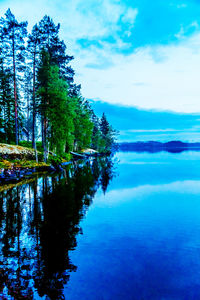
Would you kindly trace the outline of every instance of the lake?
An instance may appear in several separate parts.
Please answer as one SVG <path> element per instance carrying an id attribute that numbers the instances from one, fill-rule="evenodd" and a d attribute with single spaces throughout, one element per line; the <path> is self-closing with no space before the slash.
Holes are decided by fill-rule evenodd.
<path id="1" fill-rule="evenodd" d="M 200 299 L 200 152 L 186 151 L 181 153 L 170 153 L 166 152 L 152 153 L 118 152 L 111 158 L 105 158 L 77 163 L 67 167 L 62 173 L 51 176 L 39 174 L 32 178 L 28 178 L 17 185 L 0 187 L 0 299 L 30 299 L 111 300 L 117 299 L 150 300 Z"/>

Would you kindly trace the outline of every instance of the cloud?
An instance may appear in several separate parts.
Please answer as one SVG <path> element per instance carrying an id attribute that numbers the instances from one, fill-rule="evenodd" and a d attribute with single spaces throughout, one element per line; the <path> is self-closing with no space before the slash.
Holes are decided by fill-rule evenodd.
<path id="1" fill-rule="evenodd" d="M 102 70 L 100 69 L 106 70 L 104 69 L 108 69 L 113 66 L 113 63 L 109 61 L 108 62 L 105 58 L 105 60 L 102 60 L 97 63 L 89 63 L 84 66 L 87 68 L 98 69 Z"/>
<path id="2" fill-rule="evenodd" d="M 200 34 L 196 33 L 189 37 L 182 40 L 179 44 L 175 43 L 165 46 L 151 46 L 138 48 L 134 53 L 128 56 L 121 54 L 114 54 L 105 44 L 105 48 L 98 50 L 92 54 L 86 50 L 83 51 L 83 56 L 81 60 L 82 66 L 78 63 L 75 67 L 81 69 L 80 75 L 77 79 L 81 82 L 85 82 L 82 86 L 84 95 L 88 98 L 93 99 L 97 96 L 104 101 L 132 106 L 136 106 L 147 109 L 156 109 L 171 110 L 179 112 L 200 112 L 200 86 L 199 82 L 200 72 Z M 85 67 L 89 59 L 94 63 L 100 63 L 99 58 L 100 52 L 103 57 L 107 58 L 107 61 L 112 61 L 112 65 L 108 68 L 99 70 Z M 134 82 L 142 82 L 142 85 L 135 85 Z"/>
<path id="3" fill-rule="evenodd" d="M 91 105 L 97 115 L 101 118 L 103 111 L 106 115 L 111 125 L 120 132 L 118 139 L 121 142 L 133 141 L 131 142 L 140 141 L 148 141 L 152 140 L 161 141 L 165 142 L 173 140 L 179 140 L 187 142 L 192 142 L 199 141 L 199 133 L 200 129 L 199 114 L 194 114 L 178 113 L 166 111 L 150 110 L 139 109 L 134 107 L 118 105 L 100 101 L 95 100 L 95 101 L 90 100 Z M 109 84 L 106 88 L 110 88 Z"/>
<path id="4" fill-rule="evenodd" d="M 177 7 L 178 8 L 186 8 L 187 6 L 187 4 L 183 3 L 182 4 L 178 4 Z"/>
<path id="5" fill-rule="evenodd" d="M 29 29 L 46 14 L 50 15 L 56 23 L 61 22 L 61 35 L 68 47 L 68 53 L 76 57 L 72 64 L 76 72 L 76 82 L 82 84 L 82 93 L 87 98 L 99 98 L 110 103 L 121 103 L 131 106 L 137 106 L 148 109 L 164 109 L 182 112 L 200 112 L 200 87 L 199 83 L 200 63 L 200 44 L 199 23 L 200 7 L 199 2 L 186 0 L 182 4 L 180 1 L 174 0 L 172 6 L 169 2 L 157 0 L 153 1 L 150 6 L 147 0 L 135 0 L 133 4 L 126 0 L 86 0 L 37 0 L 33 1 L 27 0 L 7 0 L 0 3 L 0 7 L 2 14 L 9 7 L 20 21 L 29 19 Z M 187 9 L 183 8 L 187 4 Z"/>
<path id="6" fill-rule="evenodd" d="M 87 47 L 92 43 L 97 46 L 100 41 L 109 37 L 112 37 L 116 43 L 120 43 L 121 39 L 120 35 L 123 27 L 132 28 L 137 14 L 137 9 L 129 8 L 125 3 L 114 0 L 89 0 L 85 1 L 81 0 L 69 0 L 65 1 L 61 0 L 50 0 L 52 1 L 44 0 L 35 0 L 34 2 L 29 0 L 8 0 L 0 3 L 1 13 L 6 11 L 9 6 L 13 13 L 21 20 L 28 19 L 29 23 L 29 29 L 46 14 L 51 16 L 55 22 L 61 22 L 61 33 L 63 38 L 70 43 L 73 51 L 79 52 L 83 41 L 83 47 Z"/>
<path id="7" fill-rule="evenodd" d="M 142 185 L 137 187 L 112 190 L 106 193 L 106 199 L 104 195 L 97 195 L 98 199 L 97 204 L 100 206 L 104 205 L 105 201 L 109 206 L 113 205 L 114 207 L 120 203 L 132 201 L 139 201 L 145 197 L 147 198 L 150 195 L 160 193 L 164 194 L 165 193 L 173 193 L 194 195 L 198 195 L 200 191 L 200 180 L 185 180 L 183 181 L 178 181 L 157 185 L 159 184 L 153 185 L 148 184 L 146 185 Z M 148 162 L 144 161 L 143 164 L 158 164 L 158 162 Z M 125 163 L 124 161 L 120 161 L 121 164 Z M 134 164 L 138 164 L 135 161 Z M 130 164 L 130 160 L 128 163 Z"/>
<path id="8" fill-rule="evenodd" d="M 124 13 L 122 17 L 122 21 L 125 23 L 128 23 L 132 25 L 133 26 L 135 22 L 136 18 L 138 14 L 138 9 L 128 8 L 126 12 L 127 13 Z"/>

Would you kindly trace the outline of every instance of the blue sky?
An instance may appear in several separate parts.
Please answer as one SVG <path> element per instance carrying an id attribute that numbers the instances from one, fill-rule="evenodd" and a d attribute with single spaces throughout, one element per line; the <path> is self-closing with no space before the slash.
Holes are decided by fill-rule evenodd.
<path id="1" fill-rule="evenodd" d="M 9 6 L 19 20 L 29 20 L 29 29 L 46 14 L 50 15 L 56 22 L 61 22 L 61 34 L 68 47 L 69 54 L 73 54 L 75 58 L 73 65 L 76 72 L 76 81 L 81 83 L 83 96 L 92 99 L 101 100 L 106 102 L 149 109 L 170 110 L 180 112 L 200 112 L 200 1 L 196 0 L 185 1 L 175 0 L 155 0 L 151 1 L 143 0 L 127 0 L 121 1 L 113 0 L 16 0 L 0 0 L 0 11 L 2 16 Z"/>
<path id="2" fill-rule="evenodd" d="M 118 140 L 122 142 L 133 141 L 145 141 L 154 140 L 166 142 L 172 140 L 179 140 L 187 142 L 200 142 L 200 114 L 194 114 L 180 113 L 165 111 L 139 109 L 134 107 L 130 107 L 108 103 L 100 101 L 91 101 L 92 106 L 99 117 L 101 116 L 103 111 L 105 112 L 110 123 L 113 127 L 119 131 Z"/>

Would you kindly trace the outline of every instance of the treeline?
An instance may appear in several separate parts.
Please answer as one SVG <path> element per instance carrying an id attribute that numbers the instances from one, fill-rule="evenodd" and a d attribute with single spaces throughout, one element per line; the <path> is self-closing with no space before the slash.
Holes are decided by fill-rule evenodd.
<path id="1" fill-rule="evenodd" d="M 20 140 L 26 140 L 32 143 L 32 147 L 36 149 L 36 142 L 41 140 L 44 152 L 44 160 L 46 161 L 48 154 L 50 150 L 57 154 L 61 155 L 72 150 L 78 151 L 84 148 L 90 147 L 101 152 L 110 152 L 114 142 L 115 132 L 108 122 L 104 113 L 100 120 L 91 108 L 87 100 L 83 98 L 80 91 L 81 86 L 74 83 L 74 77 L 75 73 L 70 64 L 74 57 L 67 54 L 67 48 L 64 42 L 59 36 L 60 24 L 54 24 L 53 20 L 48 16 L 44 16 L 41 21 L 33 26 L 31 33 L 27 32 L 27 22 L 18 22 L 9 8 L 0 20 L 0 140 L 1 142 L 18 144 Z"/>

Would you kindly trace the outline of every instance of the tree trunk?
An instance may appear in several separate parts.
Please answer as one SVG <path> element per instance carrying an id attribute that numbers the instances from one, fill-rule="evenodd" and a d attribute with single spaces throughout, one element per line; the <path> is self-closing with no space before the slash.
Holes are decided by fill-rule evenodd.
<path id="1" fill-rule="evenodd" d="M 47 160 L 47 143 L 46 139 L 47 133 L 47 119 L 45 115 L 44 120 L 44 142 L 43 140 L 44 148 L 44 161 L 46 164 Z"/>
<path id="2" fill-rule="evenodd" d="M 36 136 L 35 138 L 36 132 L 36 115 L 35 98 L 35 64 L 36 48 L 34 52 L 33 67 L 33 115 L 32 132 L 33 132 L 32 137 L 32 146 L 35 150 L 36 152 Z"/>
<path id="3" fill-rule="evenodd" d="M 41 127 L 42 141 L 42 148 L 44 148 L 44 119 L 42 115 L 41 120 Z"/>
<path id="4" fill-rule="evenodd" d="M 18 145 L 18 139 L 19 141 L 18 136 L 18 111 L 17 94 L 16 77 L 16 70 L 15 53 L 15 47 L 14 32 L 13 35 L 13 49 L 12 47 L 13 53 L 12 52 L 13 60 L 13 75 L 14 87 L 14 91 L 15 107 L 15 137 L 16 145 Z"/>
<path id="5" fill-rule="evenodd" d="M 26 128 L 27 130 L 27 140 L 29 143 L 30 137 L 29 122 L 30 114 L 30 101 L 28 91 L 29 93 L 28 89 L 29 91 L 29 86 L 25 88 L 27 88 L 26 94 L 27 92 L 27 122 L 28 120 Z"/>

